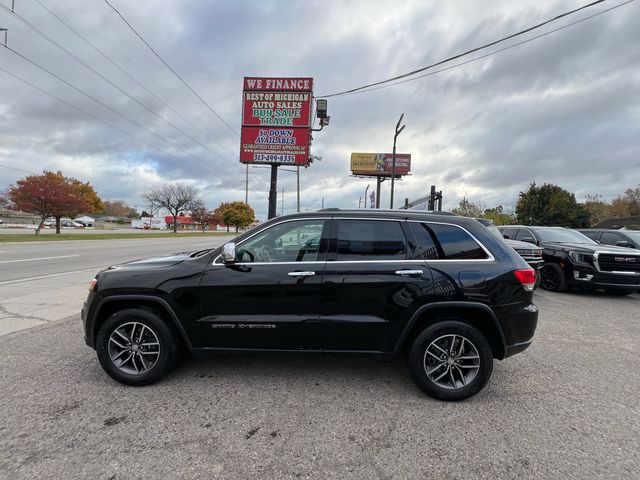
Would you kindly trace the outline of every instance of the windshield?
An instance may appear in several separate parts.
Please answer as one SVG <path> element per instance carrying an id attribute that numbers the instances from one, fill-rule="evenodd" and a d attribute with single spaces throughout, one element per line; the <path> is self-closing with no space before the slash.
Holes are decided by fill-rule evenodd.
<path id="1" fill-rule="evenodd" d="M 502 240 L 503 240 L 503 237 L 501 233 L 495 224 L 488 224 L 490 225 L 486 225 L 486 226 L 489 231 L 493 236 Z"/>
<path id="2" fill-rule="evenodd" d="M 546 229 L 536 229 L 535 233 L 541 241 L 562 243 L 566 242 L 583 244 L 596 245 L 597 243 L 581 233 L 571 229 L 553 228 Z"/>
<path id="3" fill-rule="evenodd" d="M 640 231 L 630 232 L 632 231 L 626 231 L 623 233 L 629 237 L 637 244 L 640 244 Z"/>

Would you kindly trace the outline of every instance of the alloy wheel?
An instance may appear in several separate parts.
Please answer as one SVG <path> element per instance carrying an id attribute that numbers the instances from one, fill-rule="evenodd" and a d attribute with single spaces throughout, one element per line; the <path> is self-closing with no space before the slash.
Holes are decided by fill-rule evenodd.
<path id="1" fill-rule="evenodd" d="M 140 375 L 146 373 L 154 367 L 160 357 L 160 343 L 156 334 L 150 327 L 139 322 L 129 322 L 121 325 L 116 328 L 109 337 L 108 346 L 108 351 L 109 357 L 114 366 L 123 372 L 132 375 Z"/>
<path id="2" fill-rule="evenodd" d="M 480 357 L 477 349 L 473 343 L 463 336 L 454 334 L 448 334 L 440 337 L 430 343 L 425 352 L 423 362 L 424 368 L 428 378 L 439 387 L 446 389 L 459 389 L 467 386 L 474 380 L 480 370 Z"/>

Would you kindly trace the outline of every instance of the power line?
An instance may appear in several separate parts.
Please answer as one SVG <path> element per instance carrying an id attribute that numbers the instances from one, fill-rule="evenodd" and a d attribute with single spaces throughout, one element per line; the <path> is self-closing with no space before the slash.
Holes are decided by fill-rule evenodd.
<path id="1" fill-rule="evenodd" d="M 199 141 L 154 111 L 145 104 L 139 101 L 123 89 L 103 75 L 67 49 L 55 40 L 44 33 L 23 17 L 1 4 L 0 7 L 12 13 L 23 23 L 39 35 L 71 57 L 86 68 L 143 108 L 184 135 L 195 143 L 208 150 L 223 159 L 221 155 Z"/>
<path id="2" fill-rule="evenodd" d="M 429 76 L 435 75 L 488 57 L 530 42 L 591 19 L 598 16 L 606 13 L 633 2 L 635 0 L 627 0 L 627 1 L 581 19 L 551 30 L 533 37 L 502 48 L 486 54 L 437 70 L 425 74 L 399 81 L 378 86 L 364 90 L 344 94 L 344 96 L 366 93 L 386 88 L 393 86 L 410 82 Z"/>
<path id="3" fill-rule="evenodd" d="M 0 71 L 18 80 L 23 82 L 53 98 L 82 113 L 136 141 L 168 157 L 181 162 L 188 159 L 183 159 L 176 156 L 125 131 L 74 105 L 41 88 L 25 79 L 14 74 L 0 67 Z M 61 79 L 59 79 L 75 90 L 90 98 L 100 104 L 113 111 L 120 116 L 128 120 L 127 118 L 119 114 L 98 100 L 87 94 Z M 5 47 L 44 71 L 58 79 L 60 78 L 39 65 L 7 47 Z M 199 169 L 204 166 L 191 164 Z"/>
<path id="4" fill-rule="evenodd" d="M 145 199 L 142 197 L 137 195 L 127 194 L 123 192 L 119 192 L 105 189 L 99 186 L 94 184 L 94 187 L 99 190 L 109 193 L 111 193 L 131 198 L 135 198 L 141 200 Z M 32 175 L 39 175 L 34 172 L 6 165 L 0 163 L 0 167 L 12 170 L 23 173 L 26 173 Z"/>
<path id="5" fill-rule="evenodd" d="M 193 128 L 220 148 L 230 153 L 232 153 L 201 129 L 178 112 L 166 102 L 165 102 L 151 91 L 133 76 L 109 57 L 105 52 L 100 49 L 74 28 L 67 22 L 39 0 L 34 0 L 70 30 L 121 72 L 134 82 L 150 95 L 158 102 L 167 108 L 173 113 L 179 117 Z"/>
<path id="6" fill-rule="evenodd" d="M 583 6 L 561 14 L 543 22 L 502 38 L 445 59 L 429 65 L 391 78 L 340 92 L 319 96 L 319 98 L 327 98 L 344 95 L 405 78 L 462 57 L 478 51 L 498 44 L 510 39 L 524 34 L 582 10 L 604 2 L 606 0 L 598 0 Z"/>
<path id="7" fill-rule="evenodd" d="M 176 72 L 156 51 L 135 29 L 117 9 L 107 0 L 104 1 L 122 20 L 137 37 L 144 43 L 165 66 L 193 93 L 200 101 L 208 109 L 221 121 L 234 133 L 238 136 L 241 135 L 223 119 L 200 95 Z"/>

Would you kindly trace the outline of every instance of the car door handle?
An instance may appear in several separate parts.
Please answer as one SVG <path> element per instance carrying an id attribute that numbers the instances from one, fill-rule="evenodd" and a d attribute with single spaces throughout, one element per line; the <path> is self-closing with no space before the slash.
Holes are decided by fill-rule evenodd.
<path id="1" fill-rule="evenodd" d="M 294 271 L 292 272 L 288 272 L 288 276 L 295 277 L 306 277 L 315 276 L 315 272 L 313 271 Z"/>
<path id="2" fill-rule="evenodd" d="M 412 276 L 423 275 L 423 270 L 399 270 L 395 271 L 396 276 L 397 275 L 406 276 Z"/>

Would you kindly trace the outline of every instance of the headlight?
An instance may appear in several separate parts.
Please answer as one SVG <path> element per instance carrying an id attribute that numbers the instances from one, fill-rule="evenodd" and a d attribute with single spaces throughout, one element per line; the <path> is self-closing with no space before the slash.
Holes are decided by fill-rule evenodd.
<path id="1" fill-rule="evenodd" d="M 88 291 L 91 292 L 95 292 L 97 289 L 97 278 L 93 278 L 90 283 L 89 286 Z"/>
<path id="2" fill-rule="evenodd" d="M 569 257 L 576 263 L 591 265 L 593 265 L 593 254 L 587 253 L 578 252 L 570 251 L 569 253 Z"/>

